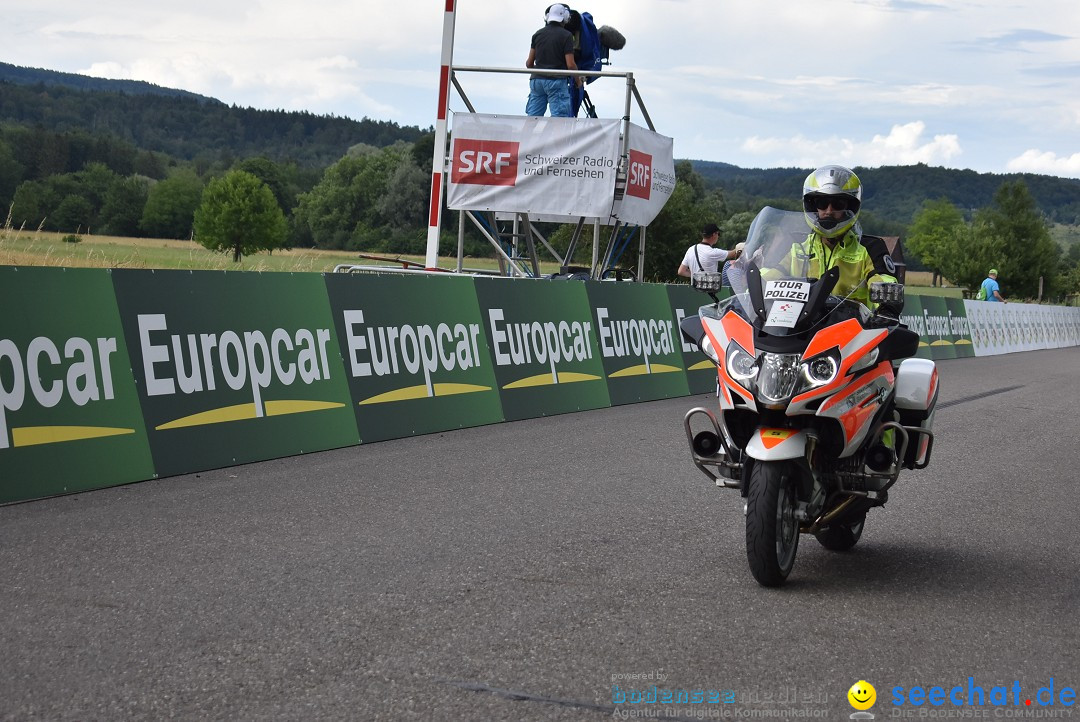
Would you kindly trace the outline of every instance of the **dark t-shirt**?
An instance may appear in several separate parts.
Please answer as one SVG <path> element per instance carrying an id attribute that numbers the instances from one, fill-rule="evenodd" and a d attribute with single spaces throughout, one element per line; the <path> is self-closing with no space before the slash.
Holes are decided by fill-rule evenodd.
<path id="1" fill-rule="evenodd" d="M 538 69 L 567 69 L 565 55 L 573 55 L 574 49 L 573 35 L 558 23 L 550 23 L 532 35 L 531 48 L 535 50 L 534 67 Z M 555 77 L 534 75 L 530 77 Z"/>

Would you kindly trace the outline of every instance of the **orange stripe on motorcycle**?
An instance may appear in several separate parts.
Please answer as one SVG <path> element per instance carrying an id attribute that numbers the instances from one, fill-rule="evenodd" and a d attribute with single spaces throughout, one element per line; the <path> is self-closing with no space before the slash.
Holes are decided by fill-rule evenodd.
<path id="1" fill-rule="evenodd" d="M 807 348 L 803 353 L 803 358 L 811 358 L 834 347 L 843 348 L 864 329 L 856 319 L 850 319 L 833 326 L 827 327 L 816 334 Z"/>
<path id="2" fill-rule="evenodd" d="M 745 319 L 730 310 L 721 320 L 723 327 L 729 338 L 737 342 L 746 352 L 752 356 L 756 356 L 753 340 L 753 328 Z"/>
<path id="3" fill-rule="evenodd" d="M 758 428 L 751 437 L 745 449 L 746 453 L 752 458 L 763 461 L 782 460 L 804 457 L 807 441 L 807 436 L 805 432 L 800 430 L 781 428 Z"/>
<path id="4" fill-rule="evenodd" d="M 759 433 L 762 443 L 767 449 L 771 449 L 788 439 L 796 433 L 795 430 L 787 429 L 760 429 Z"/>

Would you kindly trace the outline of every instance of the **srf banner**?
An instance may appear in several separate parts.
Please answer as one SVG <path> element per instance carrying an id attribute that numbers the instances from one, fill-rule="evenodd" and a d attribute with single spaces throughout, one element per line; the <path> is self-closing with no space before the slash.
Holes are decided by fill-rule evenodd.
<path id="1" fill-rule="evenodd" d="M 607 218 L 611 215 L 619 156 L 620 121 L 613 119 L 501 116 L 469 113 L 454 115 L 447 207 L 456 210 L 478 210 Z"/>
<path id="2" fill-rule="evenodd" d="M 611 215 L 622 222 L 642 226 L 650 224 L 660 212 L 673 193 L 676 183 L 673 156 L 673 139 L 631 123 L 629 134 L 629 151 L 625 192 Z"/>

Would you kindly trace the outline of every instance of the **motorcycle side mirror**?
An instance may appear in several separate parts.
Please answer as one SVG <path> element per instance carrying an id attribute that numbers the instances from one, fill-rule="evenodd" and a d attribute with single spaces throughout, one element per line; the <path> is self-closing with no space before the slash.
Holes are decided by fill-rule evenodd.
<path id="1" fill-rule="evenodd" d="M 680 331 L 685 339 L 700 349 L 705 335 L 704 325 L 698 315 L 683 317 L 679 325 Z"/>

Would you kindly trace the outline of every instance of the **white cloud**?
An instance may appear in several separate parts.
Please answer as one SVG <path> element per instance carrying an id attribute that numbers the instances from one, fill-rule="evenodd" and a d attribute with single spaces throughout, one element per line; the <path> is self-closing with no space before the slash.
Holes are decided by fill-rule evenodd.
<path id="1" fill-rule="evenodd" d="M 1067 156 L 1059 156 L 1052 152 L 1046 152 L 1035 149 L 1029 149 L 1019 156 L 1008 161 L 1005 169 L 1010 172 L 1024 172 L 1067 177 L 1080 178 L 1080 152 Z"/>
<path id="2" fill-rule="evenodd" d="M 813 9 L 787 0 L 723 3 L 712 0 L 654 0 L 648 3 L 590 0 L 575 5 L 626 35 L 626 48 L 612 54 L 611 71 L 631 71 L 658 131 L 674 138 L 678 156 L 721 161 L 747 166 L 814 165 L 835 160 L 862 165 L 898 163 L 962 164 L 980 171 L 1004 172 L 1005 164 L 1046 155 L 1028 148 L 1068 148 L 1080 131 L 1080 39 L 1065 35 L 1080 25 L 1080 3 L 1057 0 L 818 0 Z M 402 0 L 378 14 L 370 3 L 341 0 L 252 0 L 246 4 L 193 0 L 178 5 L 131 0 L 42 0 L 11 7 L 4 60 L 18 65 L 141 80 L 212 96 L 230 104 L 377 119 L 424 127 L 434 124 L 444 5 L 426 0 Z M 454 52 L 455 65 L 522 69 L 531 34 L 541 26 L 544 6 L 500 0 L 458 2 Z M 458 74 L 479 112 L 521 113 L 528 82 L 519 74 Z M 621 117 L 626 83 L 611 77 L 589 87 L 602 116 Z M 1038 160 L 1049 168 L 1070 168 L 1069 156 Z"/>
<path id="3" fill-rule="evenodd" d="M 919 163 L 931 165 L 946 165 L 948 161 L 962 153 L 957 134 L 934 135 L 929 141 L 924 138 L 925 124 L 921 120 L 901 125 L 894 125 L 887 136 L 875 135 L 867 142 L 838 137 L 812 139 L 799 135 L 789 138 L 763 138 L 752 136 L 743 142 L 741 149 L 752 154 L 767 156 L 778 156 L 782 159 L 776 164 L 782 166 L 813 167 L 826 163 L 841 163 L 854 166 L 875 167 L 886 165 L 909 165 Z"/>

